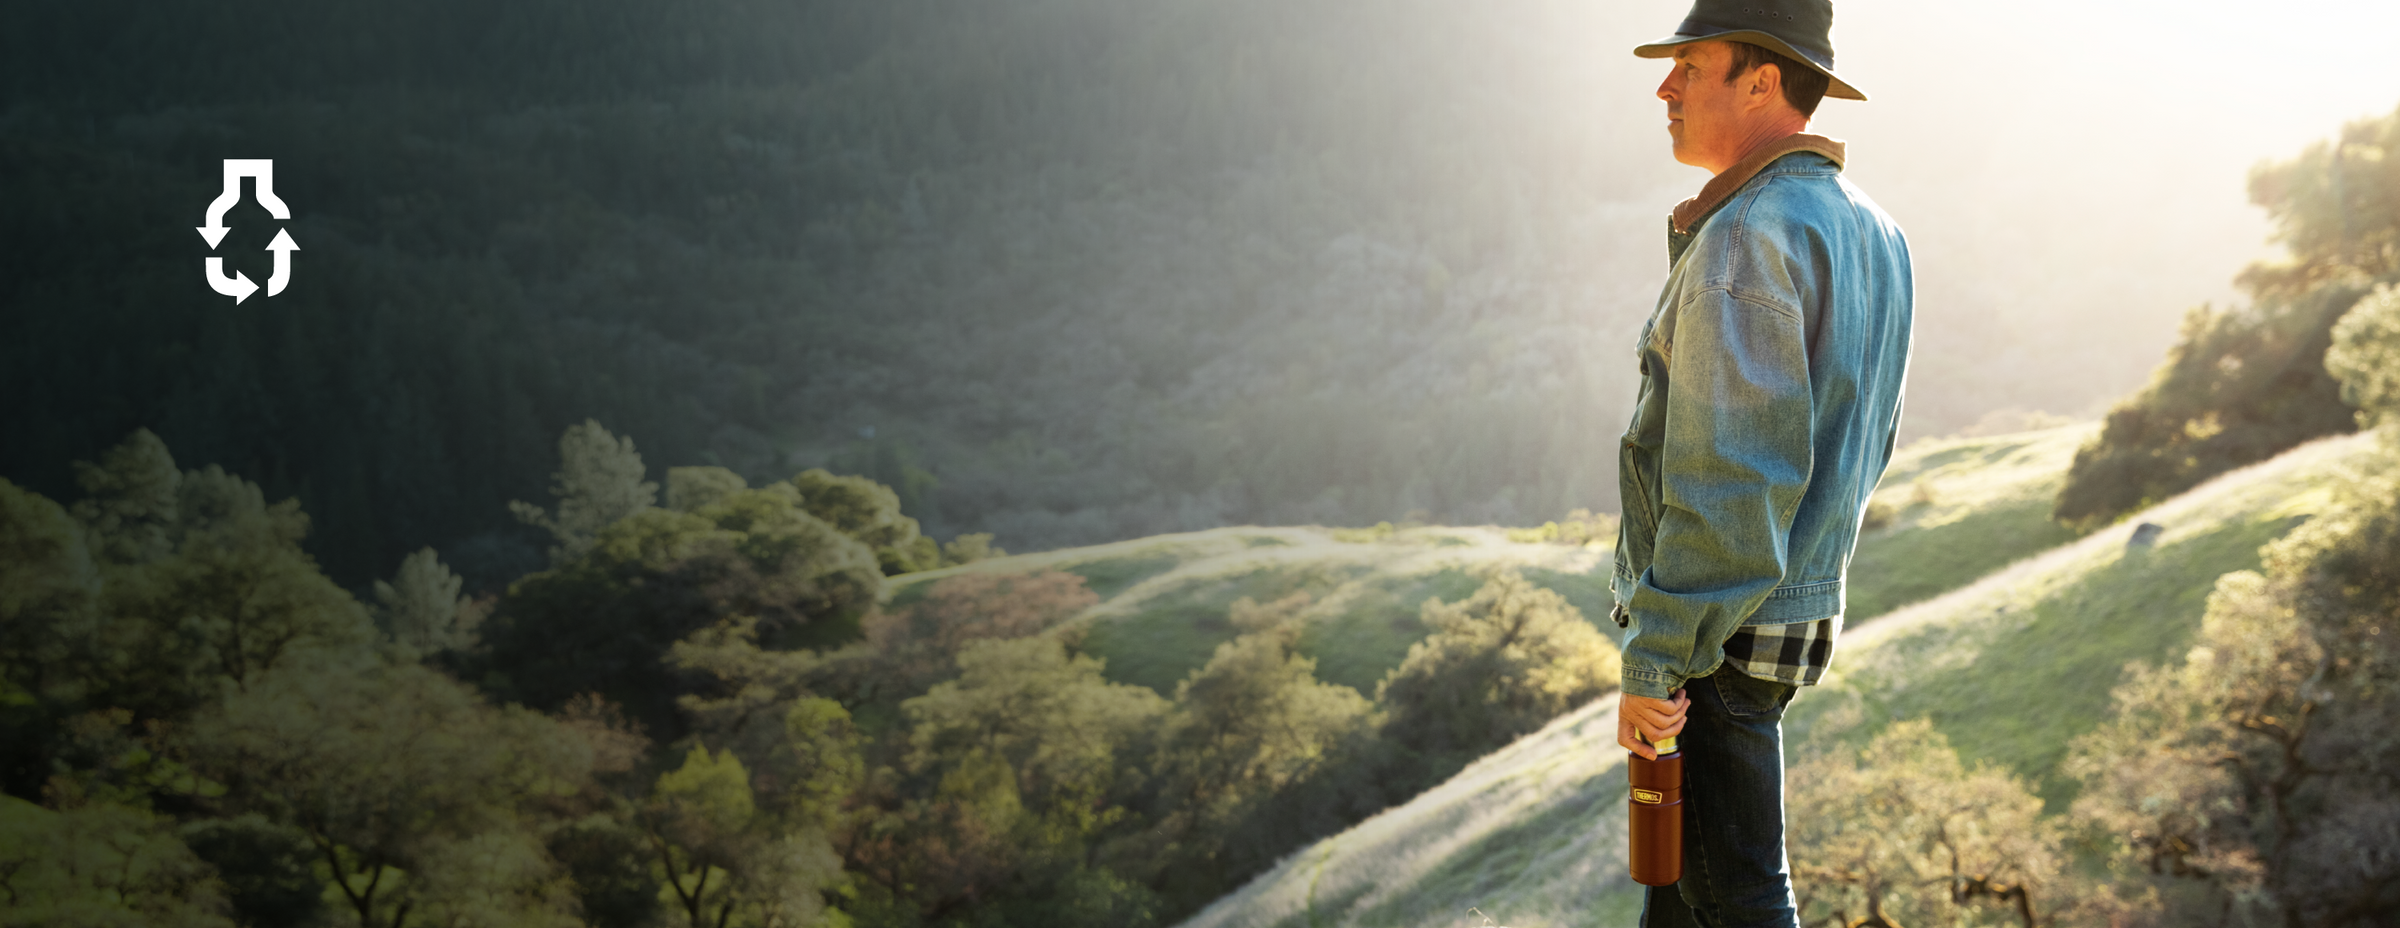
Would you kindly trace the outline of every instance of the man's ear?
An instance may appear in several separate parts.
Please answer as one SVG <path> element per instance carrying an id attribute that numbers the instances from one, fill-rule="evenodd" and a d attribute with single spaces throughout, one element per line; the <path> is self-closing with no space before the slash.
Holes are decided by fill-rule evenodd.
<path id="1" fill-rule="evenodd" d="M 1745 101 L 1746 108 L 1762 108 L 1770 106 L 1781 97 L 1781 80 L 1780 65 L 1772 63 L 1761 63 L 1754 66 L 1745 83 L 1745 89 L 1748 95 Z"/>

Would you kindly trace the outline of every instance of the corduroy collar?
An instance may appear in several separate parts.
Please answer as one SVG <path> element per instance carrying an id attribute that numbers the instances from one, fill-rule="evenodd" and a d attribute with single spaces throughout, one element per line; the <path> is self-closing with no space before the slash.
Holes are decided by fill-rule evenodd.
<path id="1" fill-rule="evenodd" d="M 1839 166 L 1845 162 L 1846 145 L 1842 141 L 1806 133 L 1798 133 L 1764 145 L 1747 155 L 1738 163 L 1712 178 L 1697 195 L 1678 204 L 1671 213 L 1673 232 L 1688 233 L 1691 225 L 1707 215 L 1760 171 L 1782 156 L 1800 151 L 1809 151 L 1825 156 Z"/>

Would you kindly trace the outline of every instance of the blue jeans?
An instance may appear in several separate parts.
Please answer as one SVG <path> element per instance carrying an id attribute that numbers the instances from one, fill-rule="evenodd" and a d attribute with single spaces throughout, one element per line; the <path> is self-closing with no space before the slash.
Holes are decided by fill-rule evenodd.
<path id="1" fill-rule="evenodd" d="M 1727 665 L 1708 677 L 1689 681 L 1685 687 L 1691 703 L 1678 743 L 1684 755 L 1684 870 L 1677 885 L 1648 888 L 1640 923 L 1643 928 L 1790 928 L 1796 924 L 1796 910 L 1784 842 L 1783 775 L 1780 720 L 1797 687 L 1747 676 Z"/>

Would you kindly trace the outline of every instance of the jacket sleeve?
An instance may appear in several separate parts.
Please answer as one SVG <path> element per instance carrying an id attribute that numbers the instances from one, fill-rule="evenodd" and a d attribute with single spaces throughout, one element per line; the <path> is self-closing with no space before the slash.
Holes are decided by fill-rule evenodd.
<path id="1" fill-rule="evenodd" d="M 1789 559 L 1788 534 L 1811 477 L 1813 404 L 1803 322 L 1797 310 L 1719 286 L 1693 292 L 1678 309 L 1666 382 L 1660 510 L 1652 564 L 1638 579 L 1628 602 L 1629 632 L 1623 657 L 1622 687 L 1629 694 L 1666 699 L 1688 679 L 1711 672 L 1722 660 L 1722 645 L 1782 580 Z"/>

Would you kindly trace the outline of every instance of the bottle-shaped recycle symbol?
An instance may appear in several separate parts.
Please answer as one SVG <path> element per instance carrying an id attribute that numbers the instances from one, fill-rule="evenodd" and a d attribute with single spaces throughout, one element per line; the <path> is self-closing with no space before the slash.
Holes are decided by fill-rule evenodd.
<path id="1" fill-rule="evenodd" d="M 289 221 L 289 207 L 272 191 L 273 163 L 271 159 L 225 159 L 223 163 L 223 190 L 210 204 L 206 213 L 206 224 L 196 229 L 214 250 L 230 230 L 222 224 L 226 211 L 239 202 L 243 177 L 254 178 L 256 199 L 276 219 Z M 224 274 L 222 257 L 212 256 L 205 259 L 207 281 L 214 292 L 235 298 L 237 305 L 260 288 L 246 276 L 237 271 L 231 277 Z M 291 274 L 291 252 L 299 250 L 286 230 L 280 229 L 266 249 L 274 254 L 273 270 L 265 289 L 269 297 L 279 294 L 288 286 Z"/>

